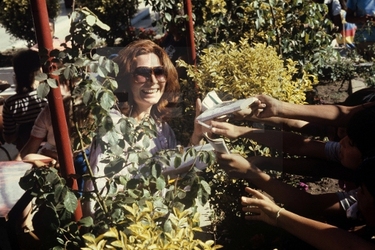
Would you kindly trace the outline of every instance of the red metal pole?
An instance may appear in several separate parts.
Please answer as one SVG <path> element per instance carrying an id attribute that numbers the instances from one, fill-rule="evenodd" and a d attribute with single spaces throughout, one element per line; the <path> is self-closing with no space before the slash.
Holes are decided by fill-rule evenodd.
<path id="1" fill-rule="evenodd" d="M 48 98 L 51 114 L 52 123 L 61 172 L 62 176 L 67 180 L 67 185 L 73 189 L 78 191 L 78 185 L 76 180 L 69 177 L 75 174 L 72 151 L 68 129 L 61 92 L 59 88 L 51 88 Z M 55 78 L 59 86 L 59 77 L 49 74 L 54 70 L 55 64 L 51 62 L 49 54 L 53 47 L 52 39 L 49 26 L 49 21 L 47 9 L 46 0 L 30 0 L 32 13 L 39 51 L 39 55 L 44 63 L 44 59 L 48 59 L 51 63 L 43 65 L 43 72 L 48 73 L 50 78 Z M 75 214 L 75 218 L 77 221 L 82 218 L 82 210 L 79 201 Z"/>
<path id="2" fill-rule="evenodd" d="M 196 65 L 196 52 L 194 36 L 194 27 L 193 23 L 192 6 L 191 0 L 184 0 L 184 10 L 188 17 L 188 20 L 186 25 L 187 31 L 187 37 L 189 49 L 188 53 L 189 57 L 189 64 Z"/>

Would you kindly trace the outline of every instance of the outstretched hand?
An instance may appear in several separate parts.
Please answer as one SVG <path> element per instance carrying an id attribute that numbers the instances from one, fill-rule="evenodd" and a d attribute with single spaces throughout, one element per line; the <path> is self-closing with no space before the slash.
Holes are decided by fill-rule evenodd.
<path id="1" fill-rule="evenodd" d="M 213 121 L 215 120 L 211 121 L 211 132 L 215 134 L 224 136 L 230 139 L 235 139 L 241 136 L 242 135 L 241 130 L 242 127 L 238 126 L 232 124 L 227 122 L 225 122 Z"/>
<path id="2" fill-rule="evenodd" d="M 267 105 L 263 103 L 258 99 L 259 100 L 255 100 L 248 108 L 244 109 L 242 109 L 233 113 L 233 119 L 236 120 L 241 120 L 248 119 L 253 116 L 254 116 L 258 117 L 263 111 L 266 106 Z"/>
<path id="3" fill-rule="evenodd" d="M 250 178 L 257 177 L 257 173 L 258 174 L 263 172 L 256 167 L 251 165 L 251 163 L 246 159 L 242 156 L 238 154 L 219 154 L 218 152 L 217 157 L 217 161 L 220 167 L 221 168 L 232 178 Z"/>
<path id="4" fill-rule="evenodd" d="M 274 226 L 277 226 L 277 216 L 281 208 L 268 198 L 268 197 L 256 190 L 248 187 L 246 186 L 245 191 L 254 197 L 244 197 L 246 196 L 241 197 L 241 203 L 243 206 L 242 210 L 246 213 L 251 213 L 251 215 L 245 215 L 245 220 L 260 220 Z"/>
<path id="5" fill-rule="evenodd" d="M 257 115 L 258 118 L 266 118 L 275 116 L 279 116 L 279 112 L 281 108 L 282 110 L 282 102 L 270 96 L 269 96 L 263 94 L 256 96 L 261 103 L 263 108 L 262 109 L 261 108 L 262 112 L 258 112 Z"/>
<path id="6" fill-rule="evenodd" d="M 211 131 L 207 128 L 205 128 L 197 122 L 196 117 L 200 115 L 201 113 L 202 107 L 202 103 L 200 99 L 198 98 L 196 101 L 196 106 L 195 108 L 196 112 L 194 120 L 194 130 L 190 140 L 191 144 L 195 145 L 199 145 L 203 137 L 203 133 L 211 133 Z"/>

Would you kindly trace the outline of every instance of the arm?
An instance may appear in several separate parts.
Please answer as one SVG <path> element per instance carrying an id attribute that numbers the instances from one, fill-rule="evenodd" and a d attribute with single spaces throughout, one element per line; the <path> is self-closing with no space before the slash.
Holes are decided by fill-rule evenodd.
<path id="1" fill-rule="evenodd" d="M 260 95 L 256 97 L 262 102 L 266 104 L 266 108 L 257 116 L 260 118 L 264 118 L 271 117 L 275 116 L 284 118 L 304 120 L 318 124 L 338 127 L 341 126 L 345 126 L 350 119 L 353 114 L 368 107 L 374 106 L 375 102 L 371 102 L 360 105 L 355 106 L 331 105 L 303 105 L 290 103 L 279 101 L 269 96 L 265 95 Z"/>
<path id="2" fill-rule="evenodd" d="M 345 212 L 340 206 L 338 196 L 334 193 L 330 193 L 317 195 L 313 195 L 295 188 L 295 187 L 272 178 L 270 176 L 251 164 L 248 160 L 237 154 L 222 154 L 217 156 L 218 162 L 221 168 L 225 170 L 231 177 L 238 178 L 247 179 L 253 183 L 254 185 L 263 190 L 273 197 L 277 201 L 284 204 L 286 208 L 290 209 L 291 211 L 306 215 L 319 215 L 323 214 L 333 216 L 345 217 Z"/>
<path id="3" fill-rule="evenodd" d="M 307 138 L 301 135 L 289 132 L 278 131 L 274 130 L 267 130 L 257 129 L 249 127 L 243 126 L 238 126 L 225 122 L 212 121 L 211 124 L 212 127 L 211 132 L 217 134 L 222 135 L 232 139 L 240 137 L 248 138 L 252 140 L 256 141 L 261 144 L 281 151 L 287 153 L 295 155 L 299 155 L 315 157 L 325 159 L 325 150 L 324 152 L 325 143 Z"/>
<path id="4" fill-rule="evenodd" d="M 320 177 L 326 177 L 350 181 L 355 181 L 355 171 L 351 169 L 344 167 L 339 163 L 326 160 L 322 159 L 312 158 L 294 158 L 272 157 L 258 156 L 248 157 L 248 160 L 251 164 L 256 166 L 262 170 L 266 169 L 270 170 L 274 170 L 292 174 L 307 176 Z"/>
<path id="5" fill-rule="evenodd" d="M 245 219 L 250 220 L 261 220 L 271 225 L 278 226 L 282 228 L 313 246 L 319 249 L 374 249 L 374 245 L 351 233 L 331 225 L 303 217 L 279 207 L 264 195 L 254 189 L 246 188 L 245 191 L 254 196 L 254 198 L 244 197 L 241 198 L 241 202 L 243 206 L 243 211 L 246 212 L 255 213 L 255 215 L 249 215 L 245 216 Z"/>
<path id="6" fill-rule="evenodd" d="M 191 146 L 200 145 L 203 138 L 203 134 L 205 129 L 194 119 L 194 130 L 192 135 L 188 146 Z M 198 98 L 196 101 L 196 113 L 195 118 L 201 113 L 202 105 L 201 100 Z"/>
<path id="7" fill-rule="evenodd" d="M 43 141 L 43 138 L 38 138 L 31 135 L 29 139 L 19 153 L 16 160 L 22 160 L 26 155 L 34 153 L 37 153 L 40 146 Z"/>
<path id="8" fill-rule="evenodd" d="M 284 131 L 291 131 L 298 132 L 303 134 L 319 136 L 327 136 L 330 138 L 334 138 L 336 133 L 335 128 L 331 126 L 326 126 L 305 121 L 304 120 L 292 119 L 277 117 L 261 118 L 254 116 L 250 116 L 245 119 L 254 122 L 259 122 L 264 123 L 270 126 L 276 127 L 281 129 Z"/>
<path id="9" fill-rule="evenodd" d="M 8 143 L 12 143 L 16 142 L 17 138 L 16 128 L 16 124 L 10 113 L 9 109 L 9 105 L 5 102 L 2 108 L 2 109 L 3 129 L 2 134 L 4 140 Z"/>

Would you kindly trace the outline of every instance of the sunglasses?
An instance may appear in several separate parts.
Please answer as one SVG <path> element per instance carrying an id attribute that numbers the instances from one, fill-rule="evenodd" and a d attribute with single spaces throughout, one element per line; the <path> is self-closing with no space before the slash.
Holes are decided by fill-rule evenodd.
<path id="1" fill-rule="evenodd" d="M 140 83 L 144 83 L 150 80 L 152 74 L 154 75 L 156 79 L 160 82 L 162 82 L 166 80 L 165 71 L 163 67 L 162 66 L 159 66 L 155 67 L 138 67 L 134 70 L 133 75 L 135 79 L 136 82 Z"/>

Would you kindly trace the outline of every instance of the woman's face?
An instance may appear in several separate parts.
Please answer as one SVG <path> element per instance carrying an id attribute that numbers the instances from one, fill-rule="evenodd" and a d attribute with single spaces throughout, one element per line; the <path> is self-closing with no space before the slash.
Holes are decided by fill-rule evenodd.
<path id="1" fill-rule="evenodd" d="M 352 143 L 348 136 L 345 136 L 344 138 L 340 140 L 340 146 L 341 144 L 340 151 L 340 161 L 342 165 L 348 168 L 352 169 L 356 169 L 361 164 L 362 160 L 362 155 L 358 148 L 352 144 Z"/>
<path id="2" fill-rule="evenodd" d="M 131 85 L 131 92 L 133 95 L 133 99 L 136 105 L 138 112 L 149 112 L 152 106 L 158 103 L 164 92 L 166 84 L 166 77 L 164 73 L 164 69 L 162 67 L 159 59 L 156 54 L 151 53 L 136 57 L 136 69 L 132 78 Z"/>

